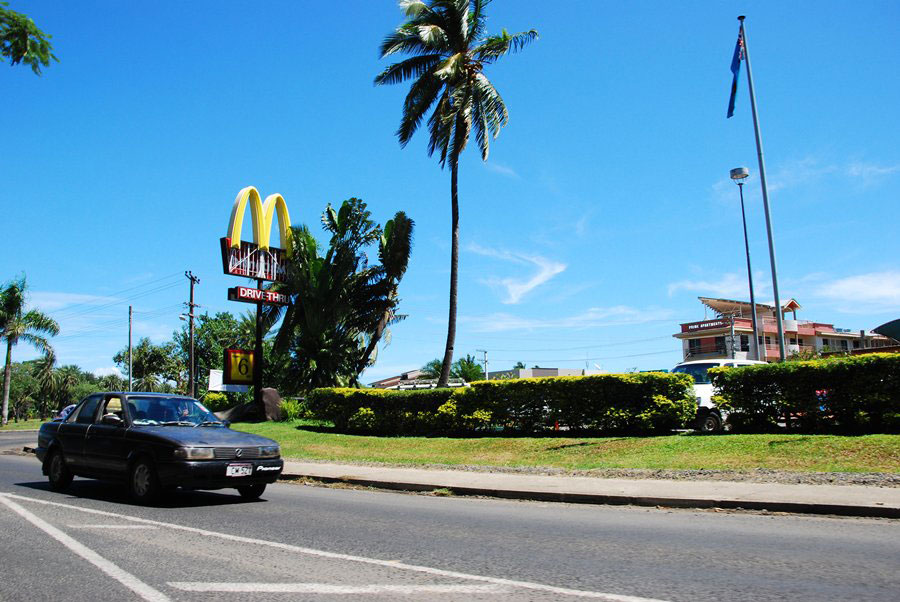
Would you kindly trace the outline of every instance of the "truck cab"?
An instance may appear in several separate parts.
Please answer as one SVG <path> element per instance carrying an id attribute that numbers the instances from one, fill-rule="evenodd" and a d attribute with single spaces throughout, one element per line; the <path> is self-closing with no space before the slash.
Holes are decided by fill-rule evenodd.
<path id="1" fill-rule="evenodd" d="M 708 375 L 708 369 L 722 366 L 735 367 L 763 364 L 767 363 L 762 361 L 724 358 L 718 359 L 708 359 L 682 362 L 675 366 L 671 372 L 678 373 L 683 373 L 691 375 L 694 381 L 694 393 L 698 404 L 696 423 L 696 429 L 702 432 L 716 432 L 721 430 L 726 415 L 711 401 L 715 391 Z"/>

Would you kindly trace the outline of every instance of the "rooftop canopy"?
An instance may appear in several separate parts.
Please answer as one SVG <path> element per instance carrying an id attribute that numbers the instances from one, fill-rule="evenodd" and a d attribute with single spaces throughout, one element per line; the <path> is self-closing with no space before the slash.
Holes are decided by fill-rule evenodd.
<path id="1" fill-rule="evenodd" d="M 720 316 L 737 315 L 749 315 L 751 308 L 751 304 L 745 301 L 702 297 L 698 297 L 700 301 L 715 312 Z M 782 313 L 801 309 L 800 304 L 792 298 L 782 304 Z M 774 314 L 776 306 L 769 304 L 756 303 L 757 314 L 763 312 Z"/>

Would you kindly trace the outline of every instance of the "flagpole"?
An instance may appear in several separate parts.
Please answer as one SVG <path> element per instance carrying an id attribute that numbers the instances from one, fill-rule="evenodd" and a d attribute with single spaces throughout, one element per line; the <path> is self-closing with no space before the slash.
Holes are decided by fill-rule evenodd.
<path id="1" fill-rule="evenodd" d="M 744 59 L 746 63 L 751 106 L 758 156 L 759 170 L 768 239 L 772 277 L 778 341 L 781 362 L 785 361 L 786 357 L 784 340 L 783 319 L 778 286 L 774 241 L 768 198 L 766 175 L 762 143 L 757 111 L 747 39 L 744 27 L 744 16 L 739 16 L 741 38 L 743 43 Z"/>

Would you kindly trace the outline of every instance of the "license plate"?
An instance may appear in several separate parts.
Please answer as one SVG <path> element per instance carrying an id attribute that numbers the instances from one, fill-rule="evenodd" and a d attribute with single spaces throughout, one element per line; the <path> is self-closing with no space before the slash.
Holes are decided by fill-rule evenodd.
<path id="1" fill-rule="evenodd" d="M 253 464 L 229 464 L 226 468 L 226 476 L 231 477 L 236 477 L 251 476 L 253 472 Z"/>

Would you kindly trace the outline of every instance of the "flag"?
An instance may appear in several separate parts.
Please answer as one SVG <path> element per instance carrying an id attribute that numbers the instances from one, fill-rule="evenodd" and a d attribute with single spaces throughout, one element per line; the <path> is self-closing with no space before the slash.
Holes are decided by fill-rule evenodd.
<path id="1" fill-rule="evenodd" d="M 739 76 L 741 62 L 744 57 L 742 33 L 739 33 L 735 48 L 731 66 L 731 70 L 733 74 L 733 79 L 727 114 L 727 119 L 733 116 Z"/>

